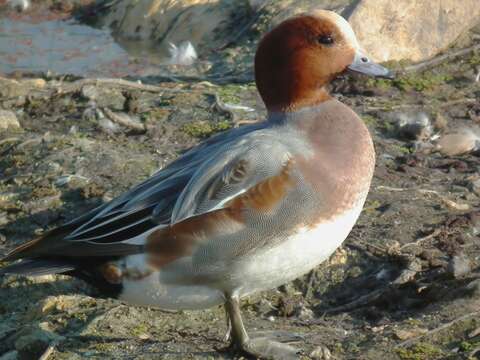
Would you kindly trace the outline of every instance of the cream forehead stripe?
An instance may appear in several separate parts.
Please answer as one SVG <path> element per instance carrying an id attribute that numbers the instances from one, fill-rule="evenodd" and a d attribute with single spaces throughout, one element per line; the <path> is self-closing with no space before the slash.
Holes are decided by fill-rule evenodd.
<path id="1" fill-rule="evenodd" d="M 347 20 L 341 16 L 333 12 L 324 10 L 317 10 L 312 13 L 316 17 L 327 19 L 336 25 L 347 41 L 354 49 L 360 49 L 357 39 L 353 30 Z"/>

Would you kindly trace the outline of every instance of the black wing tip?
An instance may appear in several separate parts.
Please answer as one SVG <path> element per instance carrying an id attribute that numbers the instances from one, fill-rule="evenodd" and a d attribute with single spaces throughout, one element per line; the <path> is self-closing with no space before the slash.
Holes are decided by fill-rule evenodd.
<path id="1" fill-rule="evenodd" d="M 0 276 L 11 275 L 39 276 L 45 275 L 65 273 L 73 270 L 76 268 L 73 265 L 63 261 L 50 260 L 36 259 L 26 259 L 8 265 L 0 269 Z"/>

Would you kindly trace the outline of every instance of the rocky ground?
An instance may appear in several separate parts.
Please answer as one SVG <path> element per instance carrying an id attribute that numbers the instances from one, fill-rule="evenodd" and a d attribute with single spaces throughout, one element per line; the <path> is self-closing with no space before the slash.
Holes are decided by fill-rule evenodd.
<path id="1" fill-rule="evenodd" d="M 332 92 L 362 115 L 374 138 L 377 154 L 377 166 L 371 191 L 361 218 L 346 242 L 327 263 L 288 285 L 244 300 L 243 311 L 250 332 L 281 331 L 295 334 L 294 342 L 306 359 L 480 359 L 480 161 L 478 144 L 480 121 L 480 82 L 475 81 L 480 63 L 480 53 L 471 52 L 417 72 L 406 72 L 391 81 L 346 76 L 333 83 Z M 252 51 L 256 39 L 254 35 L 221 54 L 208 73 L 193 72 L 191 76 L 144 77 L 141 84 L 135 81 L 82 79 L 65 76 L 20 74 L 0 80 L 0 172 L 0 255 L 14 246 L 116 196 L 203 139 L 234 126 L 262 119 L 265 113 L 251 79 Z M 98 298 L 96 292 L 81 282 L 62 276 L 48 276 L 40 278 L 0 277 L 0 359 L 33 359 L 45 354 L 50 359 L 187 359 L 238 359 L 240 355 L 223 350 L 226 325 L 221 307 L 204 311 L 168 313 L 153 309 L 129 307 L 113 300 Z M 475 45 L 475 36 L 466 37 L 447 53 Z M 455 138 L 446 136 L 466 127 L 473 130 Z M 389 64 L 399 70 L 409 64 Z"/>

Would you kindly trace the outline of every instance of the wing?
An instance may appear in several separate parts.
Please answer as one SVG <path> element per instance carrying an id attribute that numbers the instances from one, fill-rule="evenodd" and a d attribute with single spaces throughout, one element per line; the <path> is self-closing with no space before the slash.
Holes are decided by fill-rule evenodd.
<path id="1" fill-rule="evenodd" d="M 91 241 L 99 243 L 120 242 L 139 235 L 160 224 L 169 224 L 174 207 L 180 195 L 200 167 L 208 160 L 237 138 L 264 128 L 262 123 L 237 129 L 215 136 L 198 146 L 192 149 L 142 183 L 112 201 L 100 211 L 93 218 L 74 229 L 65 239 L 73 241 Z"/>
<path id="2" fill-rule="evenodd" d="M 281 240 L 283 235 L 291 229 L 291 213 L 283 211 L 287 202 L 299 191 L 297 185 L 298 174 L 290 151 L 292 147 L 290 143 L 280 140 L 274 133 L 258 132 L 231 147 L 230 151 L 219 154 L 198 169 L 179 197 L 172 214 L 171 224 L 151 232 L 146 239 L 146 251 L 152 265 L 158 268 L 185 257 L 192 257 L 193 262 L 207 262 L 226 261 Z M 299 213 L 299 218 L 305 218 Z M 272 228 L 279 231 L 272 232 Z"/>
<path id="3" fill-rule="evenodd" d="M 87 258 L 95 266 L 116 257 L 145 252 L 152 267 L 162 267 L 182 258 L 190 258 L 192 264 L 216 264 L 233 259 L 285 239 L 285 234 L 292 229 L 292 212 L 284 210 L 295 194 L 299 188 L 295 183 L 298 178 L 291 150 L 304 152 L 286 136 L 283 140 L 273 128 L 256 128 L 252 131 L 227 141 L 220 139 L 203 145 L 194 152 L 190 152 L 126 194 L 94 211 L 85 218 L 83 223 L 73 222 L 14 250 L 5 260 L 26 259 L 34 262 L 20 262 L 18 272 L 25 270 L 30 273 L 61 270 L 75 268 L 78 258 Z M 147 227 L 140 226 L 142 219 L 150 222 Z M 124 227 L 116 225 L 122 219 Z M 295 216 L 304 219 L 300 212 Z"/>
<path id="4" fill-rule="evenodd" d="M 180 222 L 186 218 L 222 208 L 225 204 L 254 187 L 264 180 L 279 174 L 290 157 L 289 146 L 278 138 L 277 132 L 267 129 L 253 133 L 238 141 L 222 148 L 218 154 L 202 164 L 193 175 L 179 197 L 172 212 L 171 219 L 172 224 Z"/>
<path id="5" fill-rule="evenodd" d="M 66 224 L 55 229 L 38 238 L 20 246 L 7 255 L 4 260 L 13 260 L 28 257 L 36 257 L 57 253 L 69 256 L 116 256 L 140 252 L 139 247 L 122 243 L 162 224 L 166 225 L 170 223 L 172 212 L 179 197 L 194 175 L 208 160 L 229 148 L 229 144 L 244 136 L 261 130 L 266 127 L 266 123 L 260 123 L 239 128 L 215 136 L 198 146 L 192 149 L 142 183 L 115 199 Z"/>

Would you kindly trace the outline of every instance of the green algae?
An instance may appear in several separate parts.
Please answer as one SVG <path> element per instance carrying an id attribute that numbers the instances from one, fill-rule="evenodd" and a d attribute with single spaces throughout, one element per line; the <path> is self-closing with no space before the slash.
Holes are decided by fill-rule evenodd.
<path id="1" fill-rule="evenodd" d="M 445 355 L 443 351 L 439 348 L 429 343 L 419 342 L 410 348 L 406 349 L 407 348 L 400 348 L 396 349 L 397 355 L 403 360 L 430 360 L 441 359 Z"/>
<path id="2" fill-rule="evenodd" d="M 226 121 L 213 122 L 199 121 L 186 124 L 181 127 L 181 131 L 193 137 L 198 138 L 206 138 L 218 132 L 224 131 L 229 129 L 233 126 L 230 122 Z"/>

